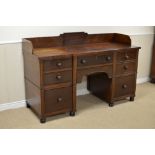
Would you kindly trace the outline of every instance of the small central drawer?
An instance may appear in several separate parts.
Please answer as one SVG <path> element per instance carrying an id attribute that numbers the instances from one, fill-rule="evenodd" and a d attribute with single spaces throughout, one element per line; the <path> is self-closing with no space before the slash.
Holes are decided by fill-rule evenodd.
<path id="1" fill-rule="evenodd" d="M 120 75 L 134 73 L 136 72 L 136 62 L 126 62 L 124 63 L 120 63 L 116 65 L 116 75 Z"/>
<path id="2" fill-rule="evenodd" d="M 115 84 L 115 93 L 114 97 L 118 97 L 125 96 L 131 94 L 133 94 L 135 89 L 135 75 L 129 75 L 131 76 L 126 76 L 118 77 L 115 79 L 116 83 Z"/>
<path id="3" fill-rule="evenodd" d="M 112 63 L 113 59 L 113 53 L 111 52 L 107 52 L 103 54 L 93 55 L 78 56 L 77 63 L 78 67 L 82 67 L 96 65 L 103 64 Z"/>
<path id="4" fill-rule="evenodd" d="M 123 50 L 117 53 L 117 62 L 119 62 L 131 60 L 136 60 L 138 53 L 138 51 L 134 49 L 126 49 L 128 50 Z"/>
<path id="5" fill-rule="evenodd" d="M 54 84 L 61 83 L 72 82 L 72 70 L 68 71 L 56 72 L 52 73 L 44 74 L 44 83 L 45 85 Z"/>
<path id="6" fill-rule="evenodd" d="M 55 58 L 51 60 L 46 60 L 44 63 L 44 72 L 47 72 L 52 70 L 63 69 L 68 68 L 72 68 L 72 57 L 68 57 L 64 58 Z"/>
<path id="7" fill-rule="evenodd" d="M 65 110 L 71 110 L 72 106 L 72 87 L 65 87 L 67 88 L 54 89 L 45 91 L 45 112 L 46 114 L 59 111 L 67 109 Z"/>

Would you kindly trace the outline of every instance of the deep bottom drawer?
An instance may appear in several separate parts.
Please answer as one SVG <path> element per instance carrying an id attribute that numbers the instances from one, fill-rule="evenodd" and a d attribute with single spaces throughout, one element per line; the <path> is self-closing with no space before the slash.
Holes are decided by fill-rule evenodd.
<path id="1" fill-rule="evenodd" d="M 115 93 L 114 97 L 116 98 L 117 97 L 125 96 L 130 94 L 134 94 L 135 92 L 135 75 L 129 75 L 131 76 L 126 76 L 118 77 L 115 79 L 116 83 L 115 84 Z"/>
<path id="2" fill-rule="evenodd" d="M 46 114 L 59 111 L 64 110 L 66 109 L 71 110 L 72 106 L 72 87 L 65 87 L 67 88 L 62 88 L 50 90 L 46 90 L 45 93 L 45 112 Z"/>

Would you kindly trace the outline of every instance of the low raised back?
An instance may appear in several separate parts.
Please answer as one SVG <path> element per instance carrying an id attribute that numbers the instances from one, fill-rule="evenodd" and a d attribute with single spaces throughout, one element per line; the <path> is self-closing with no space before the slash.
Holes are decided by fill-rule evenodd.
<path id="1" fill-rule="evenodd" d="M 65 33 L 60 35 L 60 36 L 63 40 L 63 44 L 64 46 L 71 45 L 84 44 L 86 41 L 86 37 L 87 39 L 88 34 L 84 32 L 78 32 L 74 33 Z"/>
<path id="2" fill-rule="evenodd" d="M 45 48 L 56 47 L 63 46 L 63 41 L 61 37 L 56 36 L 54 37 L 44 37 L 30 38 L 25 38 L 30 41 L 31 41 L 31 42 L 33 46 L 33 48 Z"/>
<path id="3" fill-rule="evenodd" d="M 129 36 L 127 35 L 115 33 L 113 35 L 113 42 L 115 42 L 129 45 L 131 46 L 131 40 Z"/>
<path id="4" fill-rule="evenodd" d="M 100 43 L 107 42 L 121 43 L 124 44 L 131 45 L 131 40 L 129 36 L 121 34 L 114 33 L 104 34 L 88 34 L 84 32 L 77 32 L 73 33 L 66 33 L 59 35 L 61 36 L 47 37 L 29 38 L 25 38 L 30 41 L 32 42 L 33 48 L 44 48 L 57 47 L 66 46 L 82 44 Z"/>
<path id="5" fill-rule="evenodd" d="M 113 34 L 112 33 L 110 34 L 91 34 L 87 36 L 86 43 L 98 43 L 109 42 L 113 42 Z"/>

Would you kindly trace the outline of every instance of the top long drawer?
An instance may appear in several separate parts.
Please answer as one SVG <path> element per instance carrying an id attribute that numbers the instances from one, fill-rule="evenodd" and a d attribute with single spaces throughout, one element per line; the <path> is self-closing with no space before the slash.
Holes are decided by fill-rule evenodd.
<path id="1" fill-rule="evenodd" d="M 46 60 L 44 63 L 44 72 L 46 72 L 54 70 L 64 69 L 68 68 L 72 68 L 72 57 L 66 57 L 62 58 L 55 58 L 51 60 Z"/>
<path id="2" fill-rule="evenodd" d="M 113 59 L 113 52 L 104 52 L 103 54 L 87 55 L 82 56 L 78 56 L 77 63 L 77 65 L 79 68 L 87 66 L 98 65 L 103 64 L 112 63 Z"/>

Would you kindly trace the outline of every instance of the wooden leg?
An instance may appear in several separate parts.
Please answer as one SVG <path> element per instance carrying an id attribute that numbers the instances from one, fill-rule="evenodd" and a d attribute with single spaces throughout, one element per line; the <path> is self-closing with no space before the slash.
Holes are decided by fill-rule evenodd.
<path id="1" fill-rule="evenodd" d="M 136 97 L 130 97 L 130 101 L 134 101 L 134 98 Z"/>
<path id="2" fill-rule="evenodd" d="M 44 117 L 40 118 L 40 123 L 46 123 L 46 119 L 47 118 Z"/>
<path id="3" fill-rule="evenodd" d="M 109 107 L 113 107 L 114 105 L 113 101 L 112 103 L 111 101 L 109 104 Z"/>
<path id="4" fill-rule="evenodd" d="M 75 116 L 75 112 L 71 111 L 73 112 L 70 112 L 70 116 Z"/>

